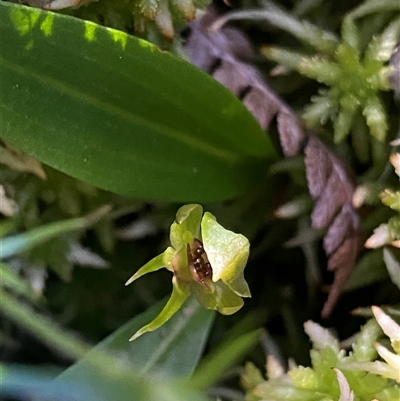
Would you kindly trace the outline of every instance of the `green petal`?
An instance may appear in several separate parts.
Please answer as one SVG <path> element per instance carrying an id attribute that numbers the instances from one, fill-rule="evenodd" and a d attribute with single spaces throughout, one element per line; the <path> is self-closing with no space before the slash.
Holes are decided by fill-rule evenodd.
<path id="1" fill-rule="evenodd" d="M 234 233 L 224 228 L 218 224 L 214 216 L 210 213 L 206 212 L 203 217 L 201 224 L 204 248 L 207 254 L 208 259 L 211 264 L 213 271 L 213 282 L 221 280 L 237 294 L 242 297 L 250 297 L 251 295 L 243 274 L 249 254 L 249 249 L 250 245 L 248 239 L 242 235 Z"/>
<path id="2" fill-rule="evenodd" d="M 143 334 L 147 332 L 153 331 L 157 329 L 167 322 L 180 308 L 188 297 L 190 293 L 187 286 L 179 284 L 175 277 L 172 279 L 173 285 L 173 290 L 170 298 L 165 306 L 158 316 L 154 320 L 137 331 L 130 339 L 131 342 Z"/>
<path id="3" fill-rule="evenodd" d="M 155 257 L 148 262 L 137 271 L 124 285 L 128 285 L 137 279 L 148 273 L 153 272 L 165 267 L 171 270 L 170 264 L 172 260 L 175 253 L 175 249 L 168 247 L 163 253 Z"/>
<path id="4" fill-rule="evenodd" d="M 193 279 L 188 262 L 187 253 L 187 249 L 186 245 L 175 252 L 175 254 L 171 262 L 171 266 L 175 276 L 179 281 L 185 283 L 189 283 L 193 281 Z"/>
<path id="5" fill-rule="evenodd" d="M 196 238 L 200 239 L 200 225 L 203 209 L 201 205 L 195 204 L 189 204 L 181 207 L 178 211 L 174 222 L 171 226 L 170 233 L 170 241 L 172 246 L 177 250 L 178 250 L 184 246 L 186 247 L 186 244 Z M 189 238 L 187 232 L 191 233 L 193 238 Z"/>
<path id="6" fill-rule="evenodd" d="M 197 284 L 192 284 L 191 291 L 197 299 L 205 308 L 210 309 L 216 310 L 220 313 L 226 315 L 230 315 L 238 311 L 242 307 L 244 303 L 241 297 L 234 292 L 226 285 L 222 281 L 218 281 L 218 282 L 214 284 L 214 290 L 211 294 L 211 292 L 204 291 L 204 288 Z"/>

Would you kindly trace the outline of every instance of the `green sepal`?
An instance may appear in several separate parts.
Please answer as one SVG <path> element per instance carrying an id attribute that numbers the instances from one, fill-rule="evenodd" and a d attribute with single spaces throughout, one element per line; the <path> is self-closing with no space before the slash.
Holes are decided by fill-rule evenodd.
<path id="1" fill-rule="evenodd" d="M 246 265 L 249 254 L 249 249 L 250 245 L 248 239 L 241 234 L 237 234 L 227 230 L 217 223 L 216 219 L 211 213 L 206 212 L 203 217 L 201 224 L 202 234 L 204 247 L 213 270 L 213 281 L 222 280 L 233 292 L 242 297 L 251 297 L 249 288 L 244 278 L 244 269 Z"/>
<path id="2" fill-rule="evenodd" d="M 173 290 L 170 298 L 165 306 L 160 313 L 154 320 L 137 331 L 129 340 L 132 341 L 139 337 L 144 333 L 153 331 L 157 329 L 167 322 L 181 307 L 190 294 L 189 288 L 187 285 L 179 283 L 179 282 L 174 275 L 172 280 L 173 286 Z"/>
<path id="3" fill-rule="evenodd" d="M 196 283 L 191 285 L 191 291 L 197 299 L 205 308 L 210 309 L 216 310 L 220 313 L 224 315 L 230 315 L 238 311 L 242 307 L 244 303 L 241 297 L 240 297 L 221 281 L 217 281 L 214 285 L 213 291 L 205 291 L 203 287 L 202 287 Z"/>
<path id="4" fill-rule="evenodd" d="M 171 247 L 168 247 L 163 253 L 155 257 L 148 262 L 143 266 L 127 281 L 125 285 L 129 285 L 130 284 L 137 279 L 148 273 L 156 271 L 162 268 L 166 267 L 167 269 L 172 271 L 171 263 L 173 258 L 175 254 L 175 250 Z"/>
<path id="5" fill-rule="evenodd" d="M 201 239 L 200 229 L 200 225 L 201 219 L 203 213 L 203 209 L 201 205 L 197 204 L 189 204 L 181 207 L 178 211 L 174 222 L 171 226 L 170 233 L 170 240 L 172 247 L 178 250 L 184 246 L 186 247 L 186 244 L 193 241 L 193 238 Z M 191 235 L 191 236 L 187 234 L 188 231 Z"/>

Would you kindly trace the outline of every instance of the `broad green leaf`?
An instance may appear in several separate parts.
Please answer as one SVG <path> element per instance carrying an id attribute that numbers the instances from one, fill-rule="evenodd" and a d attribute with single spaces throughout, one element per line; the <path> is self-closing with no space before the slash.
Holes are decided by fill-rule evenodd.
<path id="1" fill-rule="evenodd" d="M 225 373 L 228 368 L 244 355 L 251 348 L 256 344 L 260 336 L 260 330 L 256 330 L 237 337 L 233 339 L 229 338 L 222 343 L 215 351 L 210 353 L 204 360 L 196 371 L 190 383 L 196 388 L 204 389 L 213 384 Z"/>
<path id="2" fill-rule="evenodd" d="M 188 375 L 194 370 L 204 346 L 212 320 L 213 313 L 202 308 L 197 303 L 189 305 L 171 319 L 168 327 L 169 331 L 151 333 L 134 342 L 128 342 L 129 336 L 133 330 L 142 326 L 144 321 L 158 312 L 160 305 L 156 307 L 128 323 L 97 346 L 88 352 L 89 346 L 65 331 L 52 321 L 0 289 L 0 312 L 37 337 L 43 342 L 67 356 L 74 359 L 84 357 L 81 361 L 71 367 L 54 381 L 52 376 L 34 369 L 21 369 L 14 367 L 1 366 L 2 394 L 16 397 L 21 396 L 38 397 L 38 401 L 45 397 L 46 401 L 52 400 L 56 401 L 81 399 L 87 401 L 129 401 L 133 400 L 150 401 L 185 401 L 189 399 L 195 401 L 204 401 L 203 397 L 189 389 L 186 385 L 150 374 L 156 371 L 171 376 Z"/>
<path id="3" fill-rule="evenodd" d="M 128 341 L 132 335 L 147 323 L 155 318 L 165 304 L 164 299 L 145 312 L 129 321 L 97 345 L 92 352 L 106 352 L 118 356 L 127 365 L 141 373 L 159 373 L 165 376 L 189 376 L 194 370 L 198 362 L 204 347 L 213 321 L 214 313 L 203 308 L 198 302 L 191 298 L 161 329 L 147 334 L 133 341 Z M 88 368 L 86 358 L 84 358 L 68 369 L 62 374 L 62 378 L 74 378 L 87 375 L 88 379 L 91 373 Z M 87 357 L 91 358 L 90 352 Z"/>
<path id="4" fill-rule="evenodd" d="M 86 228 L 102 217 L 110 211 L 110 207 L 107 205 L 89 215 L 83 217 L 56 222 L 41 226 L 24 233 L 2 239 L 1 242 L 0 259 L 7 258 L 16 254 L 30 249 L 41 243 L 45 242 L 62 234 L 67 232 Z"/>
<path id="5" fill-rule="evenodd" d="M 120 194 L 151 199 L 183 201 L 217 201 L 236 196 L 244 192 L 253 184 L 262 180 L 270 159 L 276 155 L 268 139 L 253 117 L 235 96 L 206 74 L 188 63 L 144 41 L 115 30 L 70 17 L 0 1 L 0 34 L 3 39 L 0 58 L 0 78 L 2 85 L 0 96 L 0 119 L 6 123 L 1 124 L 1 136 L 14 146 L 45 163 L 72 176 L 97 186 Z"/>
<path id="6" fill-rule="evenodd" d="M 82 399 L 83 396 L 86 401 L 94 401 L 97 399 L 94 390 L 82 383 L 67 381 L 53 382 L 56 372 L 42 369 L 36 369 L 26 366 L 15 366 L 0 364 L 2 385 L 2 396 L 7 396 L 19 399 L 29 394 L 30 397 L 40 397 L 40 399 L 50 400 L 54 399 L 58 396 L 60 401 L 71 399 Z"/>
<path id="7" fill-rule="evenodd" d="M 1 395 L 8 396 L 14 399 L 41 401 L 74 401 L 78 400 L 91 401 L 130 401 L 134 400 L 147 401 L 188 401 L 207 401 L 207 399 L 188 387 L 187 384 L 152 375 L 142 375 L 117 365 L 106 366 L 104 369 L 92 370 L 91 382 L 86 381 L 86 377 L 65 378 L 61 377 L 54 380 L 54 373 L 42 369 L 29 366 L 0 365 L 2 376 Z"/>

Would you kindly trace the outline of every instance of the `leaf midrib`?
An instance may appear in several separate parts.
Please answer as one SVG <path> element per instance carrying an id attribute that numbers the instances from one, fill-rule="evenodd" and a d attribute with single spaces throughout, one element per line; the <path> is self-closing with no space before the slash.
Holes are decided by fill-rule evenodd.
<path id="1" fill-rule="evenodd" d="M 117 117 L 131 124 L 140 125 L 144 126 L 150 130 L 155 131 L 159 134 L 167 137 L 183 144 L 198 151 L 226 161 L 230 163 L 235 163 L 243 157 L 223 148 L 210 145 L 191 136 L 186 134 L 182 131 L 161 125 L 139 116 L 131 113 L 121 108 L 102 101 L 56 79 L 26 69 L 15 63 L 9 62 L 0 55 L 0 64 L 5 67 L 22 76 L 32 78 L 42 83 L 79 101 L 87 104 L 110 115 Z"/>

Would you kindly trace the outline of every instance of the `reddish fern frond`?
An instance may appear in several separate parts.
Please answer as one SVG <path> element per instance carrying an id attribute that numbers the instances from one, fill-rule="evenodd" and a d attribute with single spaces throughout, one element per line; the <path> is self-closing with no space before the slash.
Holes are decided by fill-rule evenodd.
<path id="1" fill-rule="evenodd" d="M 311 218 L 313 228 L 320 229 L 328 228 L 324 238 L 323 245 L 328 258 L 328 270 L 334 272 L 334 280 L 327 300 L 322 311 L 322 316 L 328 316 L 336 303 L 342 288 L 354 269 L 359 246 L 359 217 L 352 204 L 352 200 L 355 189 L 355 184 L 346 164 L 315 136 L 311 134 L 304 149 L 307 181 L 310 193 L 315 202 Z"/>
<path id="2" fill-rule="evenodd" d="M 359 244 L 358 237 L 359 221 L 357 213 L 352 205 L 352 198 L 355 188 L 351 175 L 346 164 L 316 136 L 306 131 L 301 121 L 291 108 L 271 90 L 262 78 L 257 68 L 252 65 L 253 53 L 251 45 L 247 39 L 238 29 L 224 26 L 217 31 L 210 32 L 209 27 L 218 15 L 216 8 L 210 7 L 202 19 L 189 24 L 190 33 L 184 46 L 192 63 L 206 71 L 235 94 L 244 104 L 266 131 L 270 127 L 272 120 L 276 121 L 282 151 L 286 157 L 292 156 L 304 151 L 307 181 L 310 193 L 315 202 L 311 217 L 313 229 L 327 229 L 324 239 L 323 245 L 328 258 L 328 270 L 334 271 L 334 281 L 322 312 L 322 316 L 328 316 L 335 304 L 346 281 L 354 268 Z"/>

